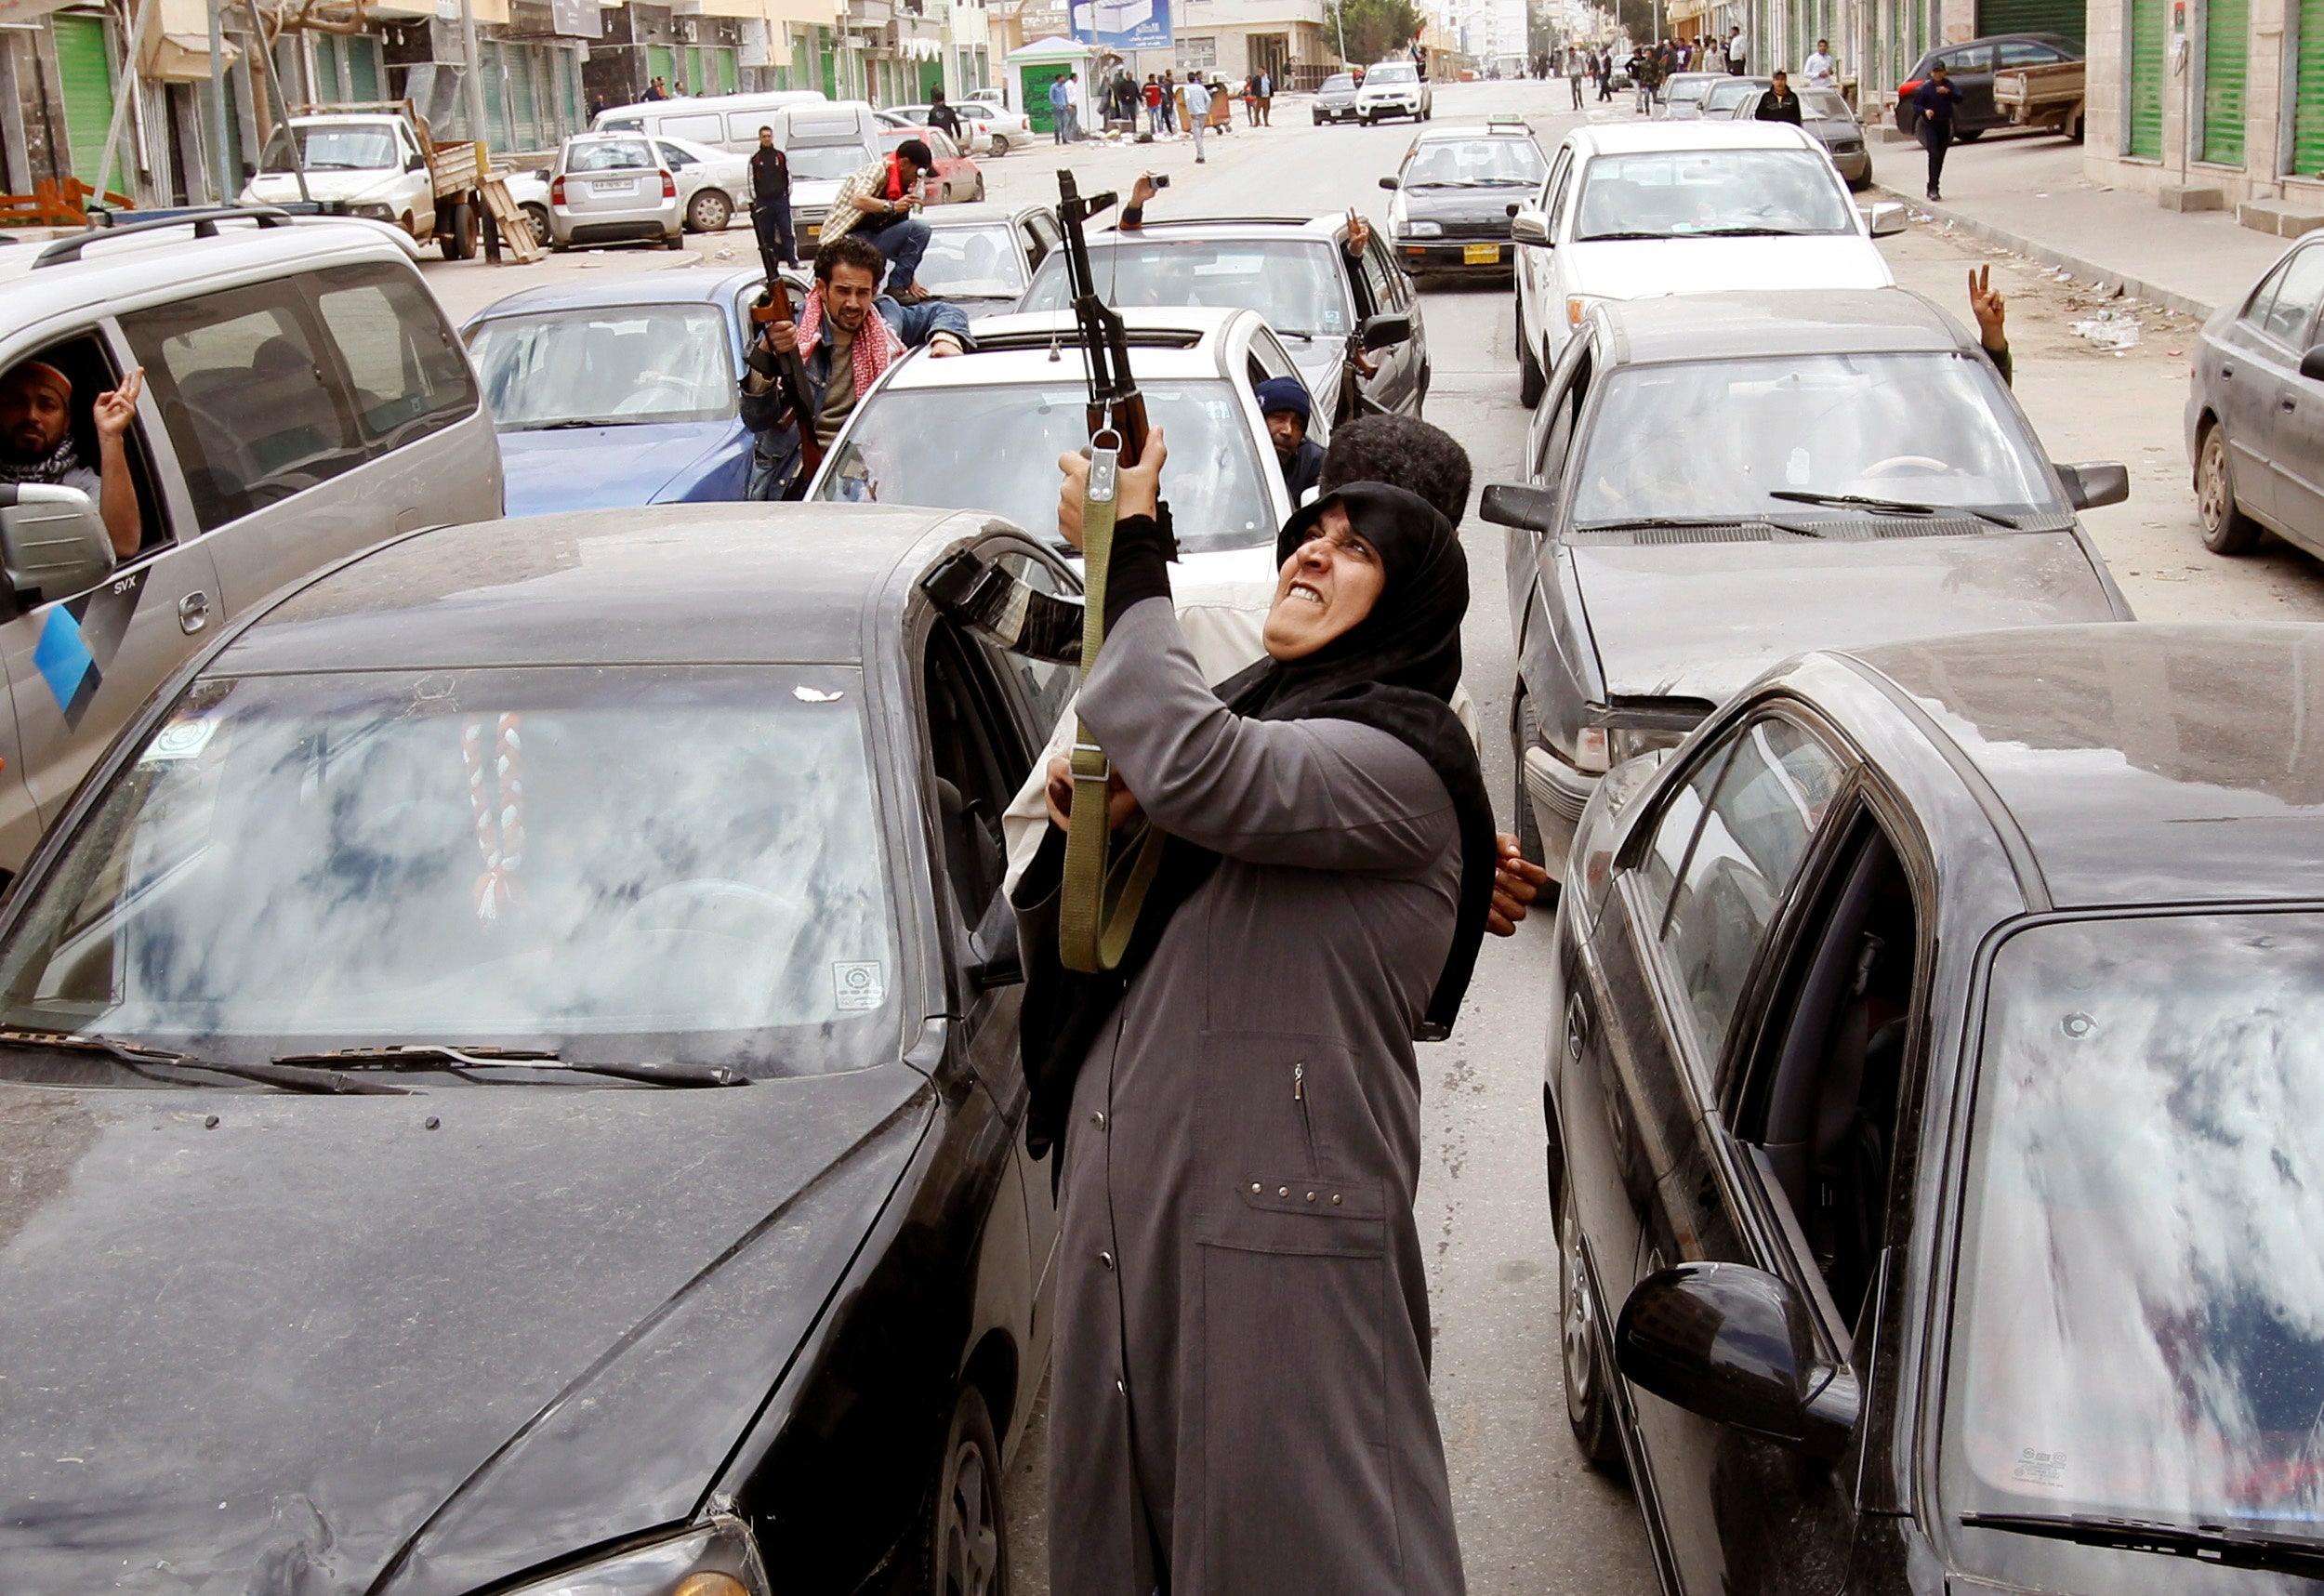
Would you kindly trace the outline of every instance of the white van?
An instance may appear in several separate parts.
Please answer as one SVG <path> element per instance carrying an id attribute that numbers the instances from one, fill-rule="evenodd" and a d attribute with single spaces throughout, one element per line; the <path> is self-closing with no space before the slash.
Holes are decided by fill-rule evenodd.
<path id="1" fill-rule="evenodd" d="M 796 105 L 778 112 L 771 121 L 777 145 L 786 151 L 790 165 L 792 211 L 803 247 L 812 247 L 842 178 L 884 154 L 883 125 L 865 101 L 828 101 L 814 105 Z"/>
<path id="2" fill-rule="evenodd" d="M 802 105 L 833 104 L 816 90 L 790 90 L 669 99 L 612 107 L 599 112 L 592 123 L 595 132 L 639 132 L 654 138 L 674 137 L 746 155 L 757 148 L 759 127 L 772 125 L 776 112 Z"/>

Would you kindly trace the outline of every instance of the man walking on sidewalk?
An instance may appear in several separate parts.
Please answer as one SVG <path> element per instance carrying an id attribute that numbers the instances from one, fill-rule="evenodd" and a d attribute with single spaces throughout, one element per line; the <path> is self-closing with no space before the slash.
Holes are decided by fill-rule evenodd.
<path id="1" fill-rule="evenodd" d="M 1211 91 L 1204 83 L 1199 73 L 1191 73 L 1183 88 L 1184 103 L 1195 152 L 1196 164 L 1205 163 L 1204 139 L 1211 104 Z"/>
<path id="2" fill-rule="evenodd" d="M 1913 93 L 1917 133 L 1928 157 L 1926 198 L 1933 203 L 1942 201 L 1941 182 L 1947 150 L 1952 140 L 1954 112 L 1962 97 L 1960 87 L 1951 82 L 1942 60 L 1932 64 L 1929 78 Z"/>
<path id="3" fill-rule="evenodd" d="M 1569 82 L 1573 110 L 1584 110 L 1583 81 L 1585 71 L 1582 55 L 1569 49 L 1566 60 L 1565 74 Z M 1594 58 L 1591 59 L 1594 66 Z"/>

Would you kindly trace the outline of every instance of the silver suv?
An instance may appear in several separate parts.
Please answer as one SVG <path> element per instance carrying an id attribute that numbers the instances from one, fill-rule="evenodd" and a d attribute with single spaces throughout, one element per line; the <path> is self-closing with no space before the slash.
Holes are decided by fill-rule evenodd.
<path id="1" fill-rule="evenodd" d="M 220 628 L 280 587 L 402 531 L 499 517 L 504 498 L 496 440 L 463 349 L 391 229 L 376 223 L 230 209 L 82 233 L 49 244 L 0 250 L 0 376 L 37 360 L 70 381 L 70 428 L 83 459 L 97 460 L 92 404 L 137 366 L 146 377 L 123 444 L 143 532 L 136 552 L 117 560 L 98 508 L 70 487 L 0 487 L 0 656 L 12 703 L 0 706 L 0 872 L 13 872 L 117 730 L 157 686 Z"/>

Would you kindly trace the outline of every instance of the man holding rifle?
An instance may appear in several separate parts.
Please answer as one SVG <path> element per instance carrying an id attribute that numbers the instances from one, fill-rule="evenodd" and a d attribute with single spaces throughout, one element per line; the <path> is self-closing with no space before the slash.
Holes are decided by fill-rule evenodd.
<path id="1" fill-rule="evenodd" d="M 897 357 L 926 346 L 933 358 L 957 354 L 973 347 L 966 316 L 957 306 L 937 299 L 908 305 L 878 291 L 885 262 L 873 242 L 850 233 L 825 241 L 815 255 L 815 284 L 797 320 L 768 320 L 746 356 L 739 413 L 755 436 L 748 497 L 760 501 L 795 497 L 862 396 Z M 803 408 L 812 424 L 802 438 L 798 416 Z"/>

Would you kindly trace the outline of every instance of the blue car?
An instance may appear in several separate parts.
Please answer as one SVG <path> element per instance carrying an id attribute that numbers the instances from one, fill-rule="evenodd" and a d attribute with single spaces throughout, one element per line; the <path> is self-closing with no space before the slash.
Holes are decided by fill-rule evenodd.
<path id="1" fill-rule="evenodd" d="M 759 272 L 666 270 L 524 290 L 489 306 L 462 330 L 497 428 L 509 516 L 675 502 L 737 501 L 745 499 L 752 439 L 738 416 L 738 376 L 749 308 L 764 285 Z"/>

